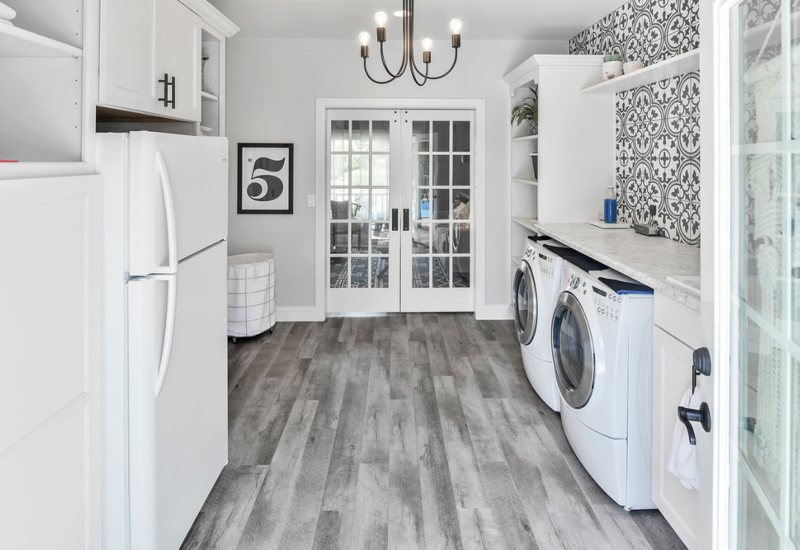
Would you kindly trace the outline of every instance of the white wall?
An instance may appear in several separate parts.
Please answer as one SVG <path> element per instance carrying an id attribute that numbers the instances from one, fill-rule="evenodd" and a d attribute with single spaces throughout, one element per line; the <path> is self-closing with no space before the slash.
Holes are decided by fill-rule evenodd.
<path id="1" fill-rule="evenodd" d="M 277 301 L 279 309 L 304 309 L 315 306 L 314 284 L 315 262 L 325 258 L 314 258 L 314 209 L 306 207 L 306 195 L 315 193 L 315 110 L 317 98 L 461 98 L 486 100 L 486 223 L 482 229 L 486 239 L 486 305 L 500 310 L 510 302 L 506 235 L 507 225 L 507 146 L 508 124 L 507 89 L 502 80 L 504 74 L 534 53 L 567 53 L 567 41 L 464 41 L 458 65 L 451 76 L 418 89 L 407 73 L 399 82 L 381 86 L 370 83 L 364 75 L 357 40 L 282 40 L 235 38 L 229 42 L 227 60 L 228 82 L 228 134 L 231 145 L 229 248 L 231 254 L 255 251 L 269 251 L 275 253 L 277 277 Z M 295 213 L 291 215 L 237 215 L 236 210 L 236 157 L 238 142 L 289 142 L 295 144 Z M 450 60 L 451 50 L 447 43 L 436 43 L 434 49 L 433 72 Z M 388 51 L 398 51 L 399 43 L 388 43 Z M 370 66 L 375 68 L 375 48 L 373 44 Z"/>

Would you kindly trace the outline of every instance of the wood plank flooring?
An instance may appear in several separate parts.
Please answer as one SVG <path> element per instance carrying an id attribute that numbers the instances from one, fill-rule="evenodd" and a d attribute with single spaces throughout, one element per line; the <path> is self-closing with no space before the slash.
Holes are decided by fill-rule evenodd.
<path id="1" fill-rule="evenodd" d="M 279 323 L 274 334 L 229 345 L 230 460 L 184 542 L 183 549 L 443 549 L 679 549 L 684 547 L 658 511 L 627 513 L 607 497 L 580 465 L 564 437 L 559 417 L 543 404 L 526 380 L 512 322 L 480 322 L 465 314 L 415 314 L 357 318 L 334 318 L 322 323 Z"/>

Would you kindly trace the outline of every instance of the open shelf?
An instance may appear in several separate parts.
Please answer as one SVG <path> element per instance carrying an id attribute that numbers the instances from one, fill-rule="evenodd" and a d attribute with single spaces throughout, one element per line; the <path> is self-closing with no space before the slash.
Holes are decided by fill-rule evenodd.
<path id="1" fill-rule="evenodd" d="M 538 134 L 536 135 L 523 136 L 517 137 L 512 139 L 512 141 L 517 142 L 528 142 L 537 141 L 539 137 Z"/>
<path id="2" fill-rule="evenodd" d="M 613 94 L 636 88 L 699 69 L 699 50 L 695 49 L 691 51 L 643 68 L 637 71 L 581 89 L 581 93 Z"/>
<path id="3" fill-rule="evenodd" d="M 536 224 L 539 221 L 535 218 L 513 216 L 512 219 L 515 223 L 523 227 L 532 231 L 537 231 Z"/>
<path id="4" fill-rule="evenodd" d="M 516 178 L 512 178 L 512 182 L 525 185 L 534 186 L 538 186 L 539 182 L 536 180 L 525 178 L 520 178 L 514 177 Z"/>
<path id="5" fill-rule="evenodd" d="M 216 95 L 212 93 L 205 91 L 201 91 L 201 96 L 203 100 L 218 102 L 220 98 Z"/>
<path id="6" fill-rule="evenodd" d="M 0 57 L 69 57 L 80 58 L 83 54 L 81 49 L 12 25 L 0 23 Z"/>

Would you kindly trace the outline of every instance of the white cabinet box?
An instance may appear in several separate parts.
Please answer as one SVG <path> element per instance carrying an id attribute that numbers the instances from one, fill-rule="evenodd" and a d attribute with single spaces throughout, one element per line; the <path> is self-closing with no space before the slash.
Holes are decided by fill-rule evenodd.
<path id="1" fill-rule="evenodd" d="M 178 0 L 101 0 L 99 100 L 99 106 L 190 121 L 201 121 L 200 91 L 201 33 L 201 18 Z"/>

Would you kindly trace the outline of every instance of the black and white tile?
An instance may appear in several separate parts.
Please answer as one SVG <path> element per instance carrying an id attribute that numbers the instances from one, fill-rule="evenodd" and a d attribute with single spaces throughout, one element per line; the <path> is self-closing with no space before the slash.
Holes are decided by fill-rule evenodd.
<path id="1" fill-rule="evenodd" d="M 699 73 L 693 72 L 618 94 L 616 100 L 616 190 L 618 201 L 618 219 L 623 222 L 656 222 L 671 239 L 695 245 L 700 244 L 700 123 L 699 102 L 700 96 Z M 698 9 L 699 0 L 632 0 L 570 40 L 570 54 L 592 54 L 621 53 L 626 60 L 640 60 L 648 65 L 697 48 L 699 44 Z"/>

